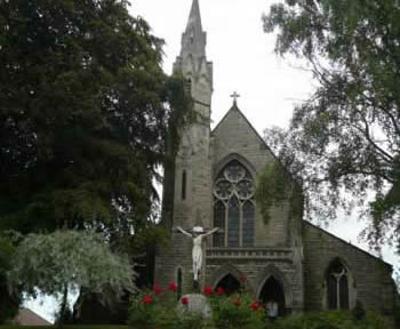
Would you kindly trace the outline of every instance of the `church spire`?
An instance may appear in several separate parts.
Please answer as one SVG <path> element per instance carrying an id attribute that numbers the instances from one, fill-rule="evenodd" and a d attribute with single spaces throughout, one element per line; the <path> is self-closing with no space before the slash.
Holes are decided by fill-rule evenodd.
<path id="1" fill-rule="evenodd" d="M 193 1 L 190 13 L 185 32 L 183 33 L 182 40 L 181 57 L 191 56 L 199 58 L 205 56 L 206 41 L 206 33 L 203 31 L 202 27 L 200 11 L 199 2 L 198 0 L 193 0 Z"/>
<path id="2" fill-rule="evenodd" d="M 192 26 L 194 26 L 199 30 L 201 31 L 202 29 L 201 19 L 199 3 L 198 0 L 193 0 L 193 1 L 190 13 L 189 18 L 186 29 L 187 32 Z"/>

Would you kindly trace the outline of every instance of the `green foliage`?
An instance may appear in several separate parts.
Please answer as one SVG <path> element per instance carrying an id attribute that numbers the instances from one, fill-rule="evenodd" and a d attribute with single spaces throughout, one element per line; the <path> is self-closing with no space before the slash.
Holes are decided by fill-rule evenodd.
<path id="1" fill-rule="evenodd" d="M 178 320 L 175 328 L 184 329 L 201 329 L 212 328 L 208 322 L 200 315 L 194 313 L 194 314 L 186 312 L 187 313 L 181 314 L 178 318 Z"/>
<path id="2" fill-rule="evenodd" d="M 103 293 L 105 297 L 110 290 L 120 296 L 126 291 L 134 292 L 135 288 L 134 282 L 135 274 L 127 257 L 112 253 L 108 245 L 100 235 L 89 232 L 65 231 L 57 231 L 50 234 L 28 234 L 18 246 L 12 260 L 11 268 L 8 272 L 8 281 L 11 286 L 21 289 L 29 295 L 36 296 L 38 289 L 45 294 L 57 296 L 62 295 L 60 318 L 64 319 L 68 294 L 71 290 L 77 292 L 81 288 L 85 288 L 93 292 Z"/>
<path id="3" fill-rule="evenodd" d="M 8 319 L 10 319 L 16 315 L 20 302 L 19 293 L 17 292 L 13 293 L 9 291 L 8 286 L 8 281 L 6 275 L 7 271 L 9 271 L 11 266 L 11 262 L 14 256 L 15 249 L 13 245 L 9 239 L 0 236 L 0 324 L 4 323 Z"/>
<path id="4" fill-rule="evenodd" d="M 394 316 L 396 327 L 396 328 L 400 328 L 400 296 L 398 295 L 397 295 L 395 308 L 394 311 Z"/>
<path id="5" fill-rule="evenodd" d="M 185 90 L 184 82 L 177 77 L 169 79 L 163 72 L 161 66 L 163 42 L 151 34 L 149 25 L 141 18 L 129 16 L 126 0 L 85 0 L 81 1 L 15 0 L 0 2 L 0 74 L 0 173 L 2 180 L 0 187 L 0 229 L 12 228 L 24 233 L 56 230 L 60 228 L 81 229 L 91 227 L 104 231 L 111 239 L 132 238 L 131 231 L 138 232 L 153 227 L 149 223 L 157 214 L 156 204 L 159 197 L 153 185 L 154 177 L 159 178 L 158 167 L 165 161 L 168 134 L 176 134 L 188 111 L 190 102 Z"/>
<path id="6" fill-rule="evenodd" d="M 316 211 L 319 218 L 332 218 L 340 204 L 350 210 L 354 205 L 352 200 L 367 207 L 368 193 L 372 190 L 376 192 L 375 200 L 370 205 L 369 209 L 372 220 L 366 236 L 376 247 L 386 240 L 399 242 L 400 216 L 400 115 L 400 96 L 398 89 L 400 78 L 400 54 L 398 45 L 400 41 L 400 3 L 396 0 L 377 1 L 373 0 L 329 0 L 317 1 L 288 0 L 271 6 L 269 14 L 263 18 L 265 32 L 277 31 L 276 51 L 281 55 L 292 54 L 305 60 L 320 84 L 310 99 L 296 107 L 290 127 L 286 132 L 274 130 L 267 134 L 268 142 L 276 142 L 274 150 L 293 175 L 302 179 L 309 212 Z"/>
<path id="7" fill-rule="evenodd" d="M 265 312 L 263 307 L 255 302 L 248 294 L 239 294 L 237 295 L 216 297 L 212 298 L 212 304 L 214 325 L 216 329 L 242 329 L 240 328 L 250 329 L 263 328 L 263 324 L 265 323 Z M 252 310 L 252 303 L 254 308 Z"/>
<path id="8" fill-rule="evenodd" d="M 266 166 L 258 177 L 255 197 L 260 208 L 261 213 L 266 224 L 270 219 L 270 212 L 272 207 L 279 206 L 285 201 L 289 202 L 290 208 L 290 216 L 295 217 L 302 218 L 303 206 L 303 202 L 302 193 L 299 187 L 284 168 L 278 161 L 274 161 Z"/>
<path id="9" fill-rule="evenodd" d="M 354 320 L 350 313 L 340 312 L 327 312 L 323 313 L 290 316 L 286 318 L 280 319 L 275 323 L 267 326 L 268 329 L 364 329 L 366 328 L 371 329 L 390 328 L 387 322 L 383 319 L 373 314 L 369 314 L 369 316 L 362 320 Z"/>
<path id="10" fill-rule="evenodd" d="M 178 323 L 180 323 L 176 308 L 177 304 L 177 299 L 176 292 L 168 291 L 164 292 L 160 289 L 157 293 L 146 291 L 138 293 L 133 299 L 129 311 L 128 325 L 134 328 L 152 329 L 157 327 L 164 328 L 177 328 Z"/>
<path id="11" fill-rule="evenodd" d="M 362 304 L 358 299 L 354 308 L 352 311 L 353 318 L 360 321 L 364 319 L 366 316 L 366 312 Z"/>

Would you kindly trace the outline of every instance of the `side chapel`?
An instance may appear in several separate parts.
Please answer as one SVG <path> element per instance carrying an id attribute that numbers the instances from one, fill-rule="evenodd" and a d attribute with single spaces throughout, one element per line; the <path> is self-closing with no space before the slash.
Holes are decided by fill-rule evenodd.
<path id="1" fill-rule="evenodd" d="M 155 282 L 166 287 L 171 280 L 177 283 L 180 295 L 192 291 L 192 241 L 174 229 L 178 226 L 188 230 L 197 225 L 209 229 L 220 226 L 221 231 L 206 239 L 204 266 L 200 278 L 200 286 L 222 287 L 228 292 L 233 292 L 244 283 L 249 291 L 261 301 L 275 300 L 278 304 L 280 315 L 296 312 L 355 308 L 356 301 L 360 301 L 364 307 L 389 315 L 393 313 L 396 291 L 392 276 L 392 266 L 356 247 L 298 217 L 289 216 L 290 200 L 271 210 L 271 218 L 268 223 L 264 222 L 254 197 L 256 178 L 267 164 L 277 160 L 263 140 L 240 110 L 236 101 L 218 125 L 212 131 L 210 127 L 211 101 L 213 89 L 213 65 L 206 58 L 206 35 L 202 27 L 198 0 L 194 0 L 186 29 L 182 36 L 182 49 L 174 65 L 174 70 L 183 74 L 190 84 L 195 110 L 200 118 L 186 128 L 181 139 L 174 172 L 165 172 L 172 176 L 172 197 L 165 197 L 163 209 L 169 209 L 171 234 L 169 246 L 158 250 L 155 262 Z"/>

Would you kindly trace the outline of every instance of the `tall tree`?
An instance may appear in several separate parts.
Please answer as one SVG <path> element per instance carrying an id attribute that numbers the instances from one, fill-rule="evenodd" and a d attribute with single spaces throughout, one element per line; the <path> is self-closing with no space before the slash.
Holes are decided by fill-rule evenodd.
<path id="1" fill-rule="evenodd" d="M 161 51 L 162 41 L 151 34 L 149 26 L 142 18 L 130 16 L 127 9 L 128 1 L 124 0 L 0 0 L 0 173 L 0 228 L 13 228 L 24 233 L 65 227 L 74 228 L 96 227 L 115 237 L 146 229 L 151 218 L 155 216 L 154 205 L 158 197 L 152 183 L 157 175 L 157 167 L 162 163 L 166 150 L 167 130 L 172 119 L 176 123 L 181 122 L 188 101 L 181 80 L 177 78 L 170 79 L 165 76 L 161 68 L 162 55 Z"/>
<path id="2" fill-rule="evenodd" d="M 374 190 L 374 199 L 368 208 L 372 219 L 367 238 L 376 246 L 385 241 L 396 241 L 400 251 L 400 47 L 400 3 L 396 0 L 287 0 L 272 6 L 268 15 L 264 16 L 264 28 L 266 32 L 277 31 L 276 52 L 281 55 L 292 54 L 307 60 L 320 86 L 306 103 L 296 106 L 289 131 L 270 131 L 267 137 L 276 147 L 286 165 L 303 181 L 305 191 L 315 210 L 328 209 L 327 215 L 332 215 L 338 204 L 349 204 L 342 196 L 344 191 L 353 195 L 351 199 L 364 203 L 370 192 Z"/>
<path id="3" fill-rule="evenodd" d="M 19 296 L 19 292 L 13 292 L 9 291 L 7 281 L 6 274 L 11 268 L 11 264 L 13 257 L 15 253 L 15 249 L 9 238 L 0 235 L 0 324 L 3 324 L 6 320 L 14 317 L 17 313 L 19 308 L 20 300 Z"/>

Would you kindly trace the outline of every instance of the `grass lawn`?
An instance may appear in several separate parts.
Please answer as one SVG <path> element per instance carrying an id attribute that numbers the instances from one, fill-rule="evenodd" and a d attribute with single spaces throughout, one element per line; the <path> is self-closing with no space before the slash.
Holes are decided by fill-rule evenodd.
<path id="1" fill-rule="evenodd" d="M 127 329 L 128 327 L 129 326 L 117 325 L 66 325 L 62 328 L 69 329 Z M 59 328 L 56 326 L 29 326 L 9 325 L 2 325 L 1 327 L 0 325 L 0 329 L 40 329 Z"/>

